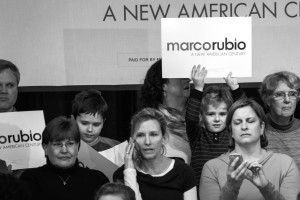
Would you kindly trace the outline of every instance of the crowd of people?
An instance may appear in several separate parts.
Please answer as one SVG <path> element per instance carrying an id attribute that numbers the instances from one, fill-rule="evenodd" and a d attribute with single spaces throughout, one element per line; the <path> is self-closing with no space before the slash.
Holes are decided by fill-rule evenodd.
<path id="1" fill-rule="evenodd" d="M 92 89 L 79 92 L 72 101 L 72 114 L 70 118 L 59 116 L 48 122 L 42 134 L 42 146 L 46 161 L 45 165 L 35 168 L 20 170 L 15 170 L 0 158 L 0 199 L 43 199 L 130 200 L 152 200 L 157 199 L 200 200 L 300 200 L 300 120 L 294 117 L 296 106 L 300 98 L 300 78 L 292 72 L 281 71 L 266 75 L 259 89 L 261 99 L 264 105 L 257 103 L 254 98 L 248 97 L 239 84 L 237 78 L 230 73 L 224 79 L 225 84 L 205 84 L 207 69 L 200 65 L 193 67 L 190 79 L 170 78 L 162 78 L 162 60 L 158 60 L 147 71 L 140 93 L 142 108 L 135 113 L 131 120 L 130 138 L 124 154 L 124 164 L 113 173 L 113 182 L 109 183 L 107 175 L 98 170 L 86 168 L 79 165 L 78 154 L 82 140 L 99 153 L 119 144 L 119 141 L 101 136 L 101 131 L 105 123 L 108 106 L 100 91 Z M 0 112 L 16 112 L 15 104 L 17 100 L 20 75 L 18 68 L 10 61 L 0 59 Z"/>

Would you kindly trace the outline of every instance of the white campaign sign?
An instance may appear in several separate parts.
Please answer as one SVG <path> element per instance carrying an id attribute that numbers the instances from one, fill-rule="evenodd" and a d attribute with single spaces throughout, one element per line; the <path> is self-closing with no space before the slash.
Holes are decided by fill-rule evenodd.
<path id="1" fill-rule="evenodd" d="M 25 112 L 16 112 L 0 113 L 0 159 L 5 160 L 7 164 L 11 164 L 13 170 L 19 169 L 32 168 L 44 165 L 46 161 L 42 147 L 41 143 L 42 139 L 42 132 L 45 128 L 45 124 L 43 111 L 27 111 Z"/>
<path id="2" fill-rule="evenodd" d="M 189 78 L 192 66 L 200 64 L 205 67 L 208 71 L 207 77 L 214 78 L 226 77 L 229 72 L 233 72 L 233 76 L 238 77 L 252 77 L 252 34 L 251 17 L 225 17 L 227 18 L 216 17 L 212 18 L 168 18 L 162 19 L 161 26 L 163 74 L 163 77 L 168 78 Z"/>

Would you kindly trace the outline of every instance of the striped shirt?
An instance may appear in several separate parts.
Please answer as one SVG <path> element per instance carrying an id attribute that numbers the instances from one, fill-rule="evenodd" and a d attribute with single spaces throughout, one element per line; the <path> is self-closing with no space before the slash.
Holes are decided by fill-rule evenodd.
<path id="1" fill-rule="evenodd" d="M 202 169 L 204 165 L 207 161 L 215 158 L 228 151 L 229 149 L 229 138 L 228 133 L 226 129 L 221 132 L 217 133 L 213 133 L 204 128 L 199 125 L 200 115 L 201 108 L 200 107 L 203 93 L 197 90 L 193 89 L 190 96 L 189 100 L 187 104 L 186 117 L 186 122 L 187 134 L 189 138 L 192 153 L 191 162 L 191 166 L 195 172 L 196 178 L 197 187 L 199 187 Z M 238 89 L 232 92 L 234 99 L 238 99 L 244 95 L 243 89 L 238 88 Z"/>

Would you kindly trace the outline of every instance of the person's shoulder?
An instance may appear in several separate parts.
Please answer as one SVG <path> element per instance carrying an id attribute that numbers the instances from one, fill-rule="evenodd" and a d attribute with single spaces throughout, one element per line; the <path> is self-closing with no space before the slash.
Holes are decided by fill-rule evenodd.
<path id="1" fill-rule="evenodd" d="M 102 172 L 98 170 L 92 169 L 81 167 L 78 168 L 80 169 L 82 173 L 92 178 L 102 178 L 106 179 L 105 178 L 107 179 L 107 176 Z"/>
<path id="2" fill-rule="evenodd" d="M 117 169 L 113 174 L 113 181 L 116 182 L 118 180 L 123 180 L 124 179 L 123 172 L 125 168 L 123 164 L 122 166 Z"/>
<path id="3" fill-rule="evenodd" d="M 44 175 L 47 174 L 47 171 L 45 166 L 39 166 L 41 167 L 34 168 L 22 169 L 22 174 L 21 172 L 20 177 L 21 179 L 29 177 L 39 177 Z M 15 170 L 14 169 L 13 174 L 15 174 L 15 171 L 21 171 L 19 170 Z"/>
<path id="4" fill-rule="evenodd" d="M 218 157 L 207 161 L 204 165 L 204 167 L 215 168 L 217 169 L 222 168 L 225 166 L 227 168 L 229 161 L 229 152 L 225 153 L 224 153 Z"/>
<path id="5" fill-rule="evenodd" d="M 278 160 L 283 163 L 289 162 L 293 162 L 294 161 L 292 157 L 286 154 L 281 153 L 277 153 L 273 152 L 273 157 L 277 159 L 275 160 Z"/>
<path id="6" fill-rule="evenodd" d="M 178 158 L 171 158 L 174 159 L 174 169 L 178 169 L 184 171 L 188 171 L 186 170 L 190 171 L 193 171 L 191 166 L 189 164 L 185 163 L 186 162 L 182 159 Z"/>

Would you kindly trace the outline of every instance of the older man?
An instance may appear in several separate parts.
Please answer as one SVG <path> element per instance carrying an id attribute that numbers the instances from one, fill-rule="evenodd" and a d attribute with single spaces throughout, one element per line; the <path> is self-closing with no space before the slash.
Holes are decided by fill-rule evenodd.
<path id="1" fill-rule="evenodd" d="M 6 60 L 0 59 L 0 112 L 10 112 L 15 111 L 15 109 L 14 105 L 17 99 L 18 93 L 18 87 L 20 79 L 20 73 L 17 67 L 11 62 Z"/>
<path id="2" fill-rule="evenodd" d="M 14 105 L 16 102 L 18 94 L 18 87 L 20 79 L 20 73 L 17 67 L 11 62 L 6 60 L 0 59 L 0 113 L 5 112 L 10 112 L 15 111 L 15 109 Z M 7 173 L 7 172 L 11 173 L 11 168 L 12 166 L 10 165 L 6 167 L 6 163 L 2 160 L 0 158 L 0 163 L 2 163 L 1 167 L 0 168 L 0 173 Z M 22 170 L 17 170 L 13 172 L 16 177 L 17 177 L 21 174 Z"/>

